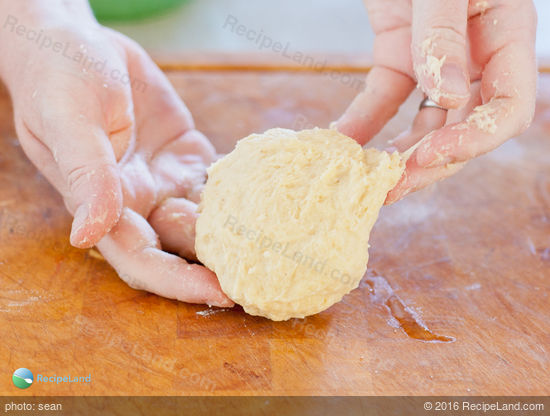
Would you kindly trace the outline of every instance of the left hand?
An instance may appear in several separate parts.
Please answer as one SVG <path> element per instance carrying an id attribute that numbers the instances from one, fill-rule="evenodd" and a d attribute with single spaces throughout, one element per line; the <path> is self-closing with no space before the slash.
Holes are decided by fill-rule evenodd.
<path id="1" fill-rule="evenodd" d="M 494 149 L 508 139 L 519 134 L 529 126 L 534 114 L 537 72 L 535 50 L 536 14 L 532 0 L 393 0 L 365 0 L 371 22 L 376 35 L 374 46 L 374 66 L 367 76 L 365 91 L 358 95 L 338 121 L 336 127 L 343 133 L 356 139 L 362 145 L 371 140 L 393 116 L 417 84 L 427 96 L 449 111 L 433 108 L 426 108 L 419 111 L 410 129 L 389 143 L 402 152 L 424 138 L 407 163 L 406 171 L 398 185 L 389 193 L 386 203 L 393 203 L 411 192 L 418 190 L 455 172 L 468 160 Z"/>

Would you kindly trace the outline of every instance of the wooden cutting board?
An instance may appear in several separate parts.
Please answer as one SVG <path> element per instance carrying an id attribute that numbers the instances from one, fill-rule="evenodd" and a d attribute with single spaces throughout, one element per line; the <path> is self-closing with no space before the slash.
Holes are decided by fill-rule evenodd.
<path id="1" fill-rule="evenodd" d="M 451 394 L 460 395 L 505 394 L 550 395 L 550 131 L 548 95 L 532 128 L 492 153 L 473 161 L 455 176 L 383 210 L 372 235 L 370 268 L 360 287 L 331 309 L 306 319 L 276 322 L 246 315 L 239 306 L 230 310 L 180 303 L 128 288 L 116 275 L 110 266 L 87 250 L 71 248 L 68 238 L 71 220 L 56 192 L 26 159 L 15 137 L 10 101 L 4 90 L 0 95 L 0 362 L 0 390 L 1 394 L 68 395 L 306 394 L 347 395 Z M 346 77 L 270 65 L 221 65 L 208 63 L 194 66 L 167 65 L 168 76 L 194 114 L 199 128 L 225 153 L 243 136 L 277 126 L 299 129 L 317 125 L 325 127 L 340 114 L 358 91 L 357 84 L 364 76 L 362 67 L 346 66 Z M 36 374 L 91 375 L 91 384 L 38 384 L 19 392 L 11 383 L 11 373 L 18 367 L 27 367 Z M 380 137 L 392 137 L 409 124 L 421 96 L 415 94 Z"/>

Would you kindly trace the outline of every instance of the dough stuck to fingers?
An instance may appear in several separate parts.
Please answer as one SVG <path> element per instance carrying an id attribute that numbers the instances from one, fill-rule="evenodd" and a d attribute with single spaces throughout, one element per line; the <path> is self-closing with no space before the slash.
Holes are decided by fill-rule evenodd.
<path id="1" fill-rule="evenodd" d="M 369 235 L 388 193 L 398 182 L 405 168 L 403 158 L 397 153 L 390 154 L 374 149 L 364 149 L 354 140 L 334 130 L 314 129 L 297 132 L 285 129 L 273 129 L 261 134 L 254 134 L 238 142 L 234 150 L 209 168 L 208 180 L 202 195 L 197 223 L 195 249 L 199 260 L 217 274 L 224 293 L 251 314 L 279 320 L 308 316 L 325 310 L 357 287 L 367 268 Z"/>

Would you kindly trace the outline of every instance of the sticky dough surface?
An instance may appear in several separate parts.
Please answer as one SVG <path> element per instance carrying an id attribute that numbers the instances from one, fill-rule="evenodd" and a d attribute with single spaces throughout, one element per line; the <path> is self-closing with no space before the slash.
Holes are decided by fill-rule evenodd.
<path id="1" fill-rule="evenodd" d="M 297 132 L 284 129 L 273 129 L 261 134 L 254 134 L 238 142 L 234 150 L 209 168 L 208 180 L 202 195 L 196 229 L 196 252 L 200 261 L 217 274 L 223 291 L 250 314 L 263 316 L 276 321 L 315 314 L 331 306 L 356 287 L 366 271 L 369 235 L 388 192 L 396 185 L 404 169 L 400 156 L 372 149 L 363 150 L 354 140 L 333 130 L 316 129 Z"/>

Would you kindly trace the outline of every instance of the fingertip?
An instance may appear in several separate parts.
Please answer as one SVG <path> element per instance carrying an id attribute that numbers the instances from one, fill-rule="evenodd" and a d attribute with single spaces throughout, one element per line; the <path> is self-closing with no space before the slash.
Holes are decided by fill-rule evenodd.
<path id="1" fill-rule="evenodd" d="M 364 90 L 355 97 L 336 124 L 337 130 L 357 141 L 359 144 L 363 145 L 373 138 L 397 112 L 400 106 L 407 98 L 416 84 L 409 75 L 391 67 L 381 66 L 374 66 L 368 73 Z"/>
<path id="2" fill-rule="evenodd" d="M 79 248 L 88 248 L 88 240 L 87 235 L 86 224 L 89 214 L 89 209 L 87 204 L 81 204 L 77 209 L 74 216 L 70 237 L 70 242 L 74 247 Z"/>
<path id="3" fill-rule="evenodd" d="M 395 202 L 397 201 L 394 201 L 393 196 L 391 196 L 391 190 L 390 193 L 389 192 L 384 203 L 384 205 L 390 205 L 394 203 Z"/>
<path id="4" fill-rule="evenodd" d="M 401 199 L 407 194 L 400 190 L 391 190 L 388 194 L 386 199 L 384 203 L 384 205 L 390 205 L 394 203 L 399 201 Z"/>
<path id="5" fill-rule="evenodd" d="M 418 183 L 418 177 L 419 167 L 415 160 L 415 154 L 417 150 L 411 156 L 406 162 L 406 168 L 397 184 L 388 193 L 384 204 L 389 205 L 399 201 L 415 190 Z"/>
<path id="6" fill-rule="evenodd" d="M 122 210 L 122 200 L 121 195 L 114 193 L 107 194 L 94 198 L 81 204 L 77 209 L 73 220 L 70 238 L 71 245 L 77 248 L 90 248 L 96 245 L 117 223 L 120 217 Z"/>
<path id="7" fill-rule="evenodd" d="M 235 304 L 230 298 L 226 296 L 220 288 L 217 293 L 204 303 L 206 303 L 211 306 L 224 307 L 231 307 L 235 306 Z"/>
<path id="8" fill-rule="evenodd" d="M 217 300 L 210 306 L 214 306 L 226 308 L 231 308 L 235 306 L 235 303 L 228 298 L 226 297 L 225 299 L 221 300 Z"/>
<path id="9" fill-rule="evenodd" d="M 148 221 L 158 235 L 164 250 L 178 254 L 185 259 L 196 260 L 196 256 L 194 247 L 195 241 L 195 226 L 197 215 L 197 204 L 184 198 L 168 198 L 148 216 Z"/>
<path id="10" fill-rule="evenodd" d="M 88 216 L 84 221 L 78 220 L 73 220 L 72 228 L 70 236 L 70 244 L 77 248 L 90 248 L 96 245 L 116 224 L 116 216 L 112 215 L 109 220 L 109 215 L 106 216 L 100 216 L 94 217 Z"/>
<path id="11" fill-rule="evenodd" d="M 367 139 L 363 137 L 362 131 L 352 117 L 345 113 L 344 115 L 334 122 L 332 122 L 330 128 L 334 129 L 343 134 L 355 140 L 361 144 L 366 143 Z"/>
<path id="12" fill-rule="evenodd" d="M 192 276 L 194 281 L 200 282 L 199 290 L 196 293 L 201 295 L 201 298 L 196 300 L 196 303 L 201 303 L 219 307 L 230 307 L 234 306 L 234 302 L 222 291 L 219 281 L 215 273 L 207 268 L 198 264 L 190 264 L 185 267 Z M 182 296 L 180 300 L 189 302 L 189 287 L 184 286 Z"/>
<path id="13" fill-rule="evenodd" d="M 407 190 L 403 188 L 404 187 L 398 185 L 393 189 L 389 192 L 384 203 L 384 205 L 390 205 L 400 200 L 410 192 L 410 190 Z"/>

